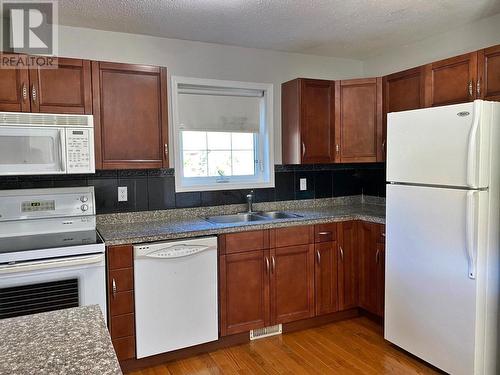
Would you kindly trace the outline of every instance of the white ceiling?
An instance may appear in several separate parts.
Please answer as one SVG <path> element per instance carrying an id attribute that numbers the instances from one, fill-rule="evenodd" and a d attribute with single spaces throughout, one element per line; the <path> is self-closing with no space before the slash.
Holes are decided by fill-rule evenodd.
<path id="1" fill-rule="evenodd" d="M 414 42 L 500 12 L 500 0 L 59 0 L 59 22 L 64 25 L 77 26 L 98 29 L 241 46 L 320 55 L 362 59 L 376 54 L 380 51 Z"/>

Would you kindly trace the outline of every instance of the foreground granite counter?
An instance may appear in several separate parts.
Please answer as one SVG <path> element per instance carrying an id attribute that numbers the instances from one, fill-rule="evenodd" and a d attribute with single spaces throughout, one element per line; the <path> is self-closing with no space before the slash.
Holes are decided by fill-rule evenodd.
<path id="1" fill-rule="evenodd" d="M 99 215 L 97 227 L 107 245 L 130 244 L 155 241 L 211 235 L 249 230 L 256 230 L 298 225 L 306 225 L 340 221 L 361 220 L 385 224 L 385 202 L 382 198 L 350 197 L 263 203 L 254 204 L 254 211 L 285 211 L 302 216 L 297 218 L 260 221 L 241 223 L 217 224 L 207 221 L 204 217 L 226 214 L 231 214 L 245 211 L 246 205 L 234 205 L 142 212 Z"/>
<path id="2" fill-rule="evenodd" d="M 24 375 L 41 374 L 72 374 L 93 375 L 122 374 L 99 306 L 94 305 L 61 310 L 0 320 L 0 374 Z"/>

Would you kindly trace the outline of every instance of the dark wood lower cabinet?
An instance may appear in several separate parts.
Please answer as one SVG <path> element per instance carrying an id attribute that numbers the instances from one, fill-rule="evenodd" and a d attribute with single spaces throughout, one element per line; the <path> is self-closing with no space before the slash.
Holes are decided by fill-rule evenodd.
<path id="1" fill-rule="evenodd" d="M 271 249 L 271 308 L 272 324 L 284 323 L 307 318 L 314 316 L 314 244 L 302 245 Z"/>
<path id="2" fill-rule="evenodd" d="M 243 332 L 264 327 L 270 324 L 269 293 L 269 283 L 270 261 L 268 250 L 257 250 L 249 252 L 220 256 L 220 271 L 219 275 L 220 281 L 220 328 L 222 336 Z"/>
<path id="3" fill-rule="evenodd" d="M 344 310 L 359 306 L 358 305 L 358 262 L 357 249 L 356 222 L 352 221 L 340 223 L 338 231 L 339 242 L 338 265 L 338 288 L 339 310 Z"/>
<path id="4" fill-rule="evenodd" d="M 338 310 L 338 276 L 337 267 L 338 245 L 336 241 L 331 242 L 324 242 L 315 244 L 315 314 L 320 315 L 327 314 Z"/>
<path id="5" fill-rule="evenodd" d="M 385 270 L 385 244 L 380 241 L 381 225 L 372 223 L 359 222 L 358 240 L 360 265 L 359 284 L 359 306 L 371 313 L 379 316 L 383 316 L 384 306 Z"/>

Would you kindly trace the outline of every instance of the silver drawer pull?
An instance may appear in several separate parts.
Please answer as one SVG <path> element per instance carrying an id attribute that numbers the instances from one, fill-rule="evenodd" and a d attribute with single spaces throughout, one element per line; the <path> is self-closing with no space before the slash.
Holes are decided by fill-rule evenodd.
<path id="1" fill-rule="evenodd" d="M 116 282 L 114 278 L 112 280 L 112 289 L 113 299 L 116 298 L 117 290 Z"/>

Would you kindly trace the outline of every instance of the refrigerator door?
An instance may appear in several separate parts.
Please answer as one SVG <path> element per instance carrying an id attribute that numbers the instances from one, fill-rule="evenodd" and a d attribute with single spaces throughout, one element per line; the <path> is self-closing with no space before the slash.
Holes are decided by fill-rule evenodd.
<path id="1" fill-rule="evenodd" d="M 479 188 L 488 187 L 491 103 L 479 100 L 472 103 L 467 103 L 447 106 L 392 113 L 388 114 L 387 137 L 387 181 L 403 183 L 444 186 Z"/>
<path id="2" fill-rule="evenodd" d="M 478 214 L 488 197 L 488 192 L 481 191 L 398 185 L 392 184 L 387 186 L 386 246 L 385 325 L 384 337 L 389 341 L 446 372 L 456 375 L 474 375 L 476 326 L 482 322 L 476 320 L 476 274 L 481 271 L 475 267 L 479 251 Z"/>

